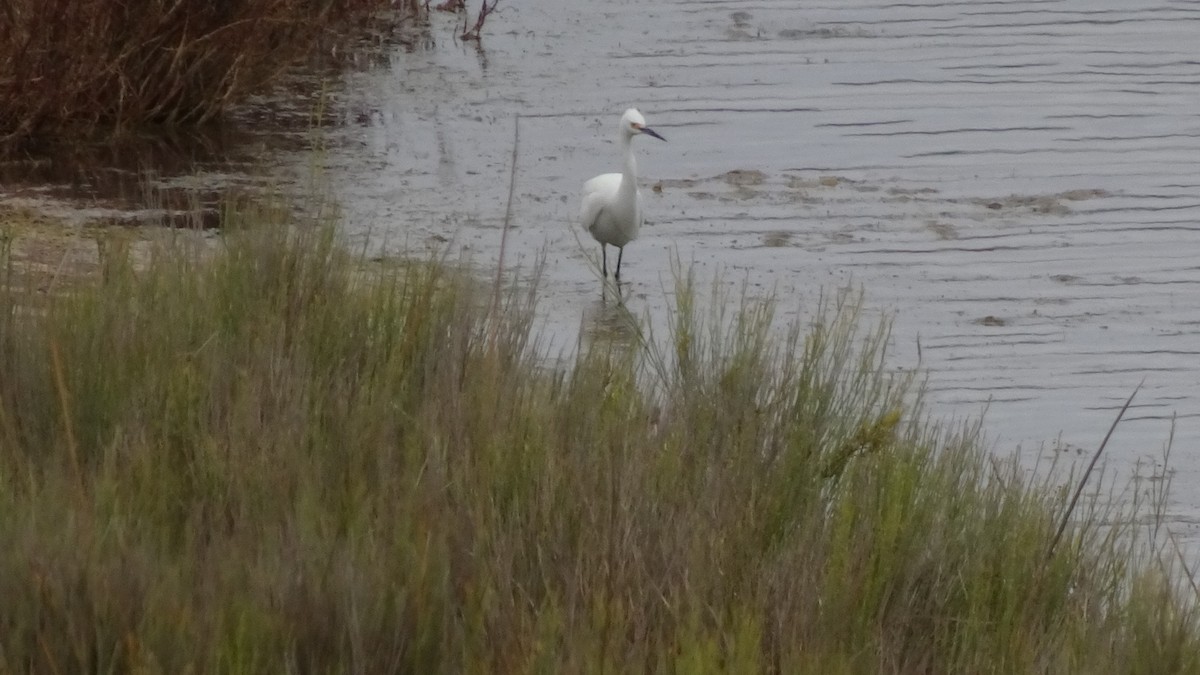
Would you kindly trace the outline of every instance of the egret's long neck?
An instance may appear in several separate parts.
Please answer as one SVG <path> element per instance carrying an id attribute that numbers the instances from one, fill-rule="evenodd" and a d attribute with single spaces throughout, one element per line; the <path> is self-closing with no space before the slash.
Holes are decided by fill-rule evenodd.
<path id="1" fill-rule="evenodd" d="M 626 190 L 636 190 L 637 177 L 636 164 L 632 148 L 632 135 L 622 133 L 620 141 L 623 153 L 624 161 L 623 177 L 621 185 L 621 189 Z"/>

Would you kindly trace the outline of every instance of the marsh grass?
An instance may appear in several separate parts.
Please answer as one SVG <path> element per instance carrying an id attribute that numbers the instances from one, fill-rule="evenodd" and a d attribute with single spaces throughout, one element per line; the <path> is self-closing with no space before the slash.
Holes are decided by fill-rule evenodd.
<path id="1" fill-rule="evenodd" d="M 534 296 L 513 291 L 490 313 L 491 293 L 439 263 L 370 264 L 347 253 L 327 226 L 286 227 L 287 210 L 240 208 L 223 215 L 228 228 L 216 254 L 199 255 L 187 241 L 161 247 L 143 264 L 108 255 L 102 280 L 54 296 L 42 313 L 22 312 L 21 287 L 6 286 L 0 300 L 0 618 L 0 672 L 729 673 L 1133 673 L 1200 672 L 1195 603 L 1176 561 L 1145 541 L 1133 517 L 1139 503 L 1088 499 L 1051 557 L 1046 555 L 1066 498 L 980 450 L 970 429 L 942 431 L 924 422 L 910 381 L 883 368 L 887 329 L 861 327 L 855 297 L 830 299 L 813 323 L 779 337 L 771 331 L 772 304 L 747 301 L 727 314 L 697 308 L 691 280 L 682 273 L 674 329 L 640 349 L 594 346 L 559 368 L 547 368 L 531 326 Z"/>
<path id="2" fill-rule="evenodd" d="M 335 40 L 343 41 L 370 16 L 392 8 L 397 13 L 421 11 L 416 2 L 390 3 L 379 0 L 127 0 L 7 0 L 0 4 L 0 98 L 6 102 L 0 112 L 0 151 L 10 151 L 66 138 L 97 140 L 126 136 L 148 129 L 188 129 L 217 119 L 233 104 L 258 91 L 289 66 Z"/>

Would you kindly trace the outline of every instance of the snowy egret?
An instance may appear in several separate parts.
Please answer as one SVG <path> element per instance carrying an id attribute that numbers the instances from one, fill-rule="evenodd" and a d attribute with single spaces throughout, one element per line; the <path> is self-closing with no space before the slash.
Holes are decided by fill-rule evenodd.
<path id="1" fill-rule="evenodd" d="M 623 172 L 602 174 L 589 180 L 584 184 L 581 212 L 581 223 L 602 246 L 602 273 L 607 279 L 607 245 L 614 245 L 619 250 L 615 278 L 619 282 L 624 246 L 637 237 L 642 221 L 642 213 L 637 182 L 636 165 L 631 146 L 632 138 L 640 134 L 646 134 L 663 141 L 667 140 L 645 125 L 644 117 L 636 108 L 630 108 L 623 113 L 620 124 L 619 138 L 624 155 Z"/>

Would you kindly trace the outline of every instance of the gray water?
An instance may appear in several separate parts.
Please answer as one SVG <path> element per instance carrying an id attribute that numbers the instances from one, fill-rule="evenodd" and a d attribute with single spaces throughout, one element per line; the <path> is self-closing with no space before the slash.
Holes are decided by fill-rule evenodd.
<path id="1" fill-rule="evenodd" d="M 493 262 L 505 211 L 516 114 L 521 114 L 509 263 L 530 264 L 539 250 L 547 253 L 544 312 L 551 332 L 573 336 L 601 287 L 593 267 L 599 248 L 575 227 L 578 186 L 595 173 L 617 170 L 616 121 L 624 106 L 637 105 L 670 142 L 635 141 L 645 186 L 649 224 L 626 252 L 627 302 L 633 312 L 658 316 L 670 304 L 670 255 L 695 264 L 701 275 L 721 272 L 730 286 L 775 291 L 785 311 L 809 306 L 821 290 L 861 283 L 873 308 L 894 314 L 893 360 L 899 369 L 919 363 L 930 372 L 930 403 L 938 416 L 974 416 L 987 407 L 986 430 L 997 448 L 1095 448 L 1123 401 L 1144 377 L 1146 383 L 1110 446 L 1113 456 L 1157 458 L 1176 418 L 1174 463 L 1180 489 L 1193 495 L 1200 406 L 1200 200 L 1200 54 L 1200 3 L 1073 0 L 896 3 L 836 2 L 512 3 L 489 24 L 483 51 L 444 39 L 426 49 L 395 55 L 390 68 L 355 75 L 347 88 L 356 120 L 329 160 L 354 231 L 385 235 L 406 245 L 459 246 L 484 263 Z"/>
<path id="2" fill-rule="evenodd" d="M 1024 0 L 897 3 L 859 0 L 598 2 L 512 1 L 488 21 L 481 46 L 452 40 L 452 17 L 438 14 L 424 37 L 334 84 L 332 109 L 344 125 L 328 130 L 320 165 L 344 211 L 349 234 L 389 251 L 461 251 L 486 271 L 495 267 L 516 145 L 515 195 L 505 264 L 527 270 L 544 254 L 542 322 L 552 348 L 569 350 L 600 312 L 599 247 L 576 226 L 578 187 L 591 175 L 620 169 L 615 127 L 622 109 L 635 104 L 670 142 L 635 139 L 649 223 L 625 252 L 626 307 L 660 325 L 672 300 L 671 257 L 692 265 L 701 281 L 719 275 L 730 292 L 778 296 L 782 321 L 806 315 L 822 292 L 861 284 L 873 315 L 894 317 L 891 366 L 928 372 L 930 413 L 945 420 L 986 415 L 985 435 L 998 453 L 1060 451 L 1071 461 L 1085 461 L 1134 387 L 1145 383 L 1108 447 L 1109 461 L 1152 474 L 1174 425 L 1172 526 L 1187 537 L 1200 518 L 1200 117 L 1200 1 Z M 311 153 L 284 149 L 271 153 L 274 177 L 304 177 L 313 168 Z"/>

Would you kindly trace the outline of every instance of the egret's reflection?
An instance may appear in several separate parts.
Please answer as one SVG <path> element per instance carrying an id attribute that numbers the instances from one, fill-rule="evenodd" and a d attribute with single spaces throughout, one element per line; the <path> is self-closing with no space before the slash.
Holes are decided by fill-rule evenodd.
<path id="1" fill-rule="evenodd" d="M 634 346 L 639 343 L 641 332 L 640 323 L 624 302 L 622 285 L 605 283 L 602 287 L 601 297 L 584 308 L 582 335 L 585 348 L 599 345 L 610 346 Z"/>

